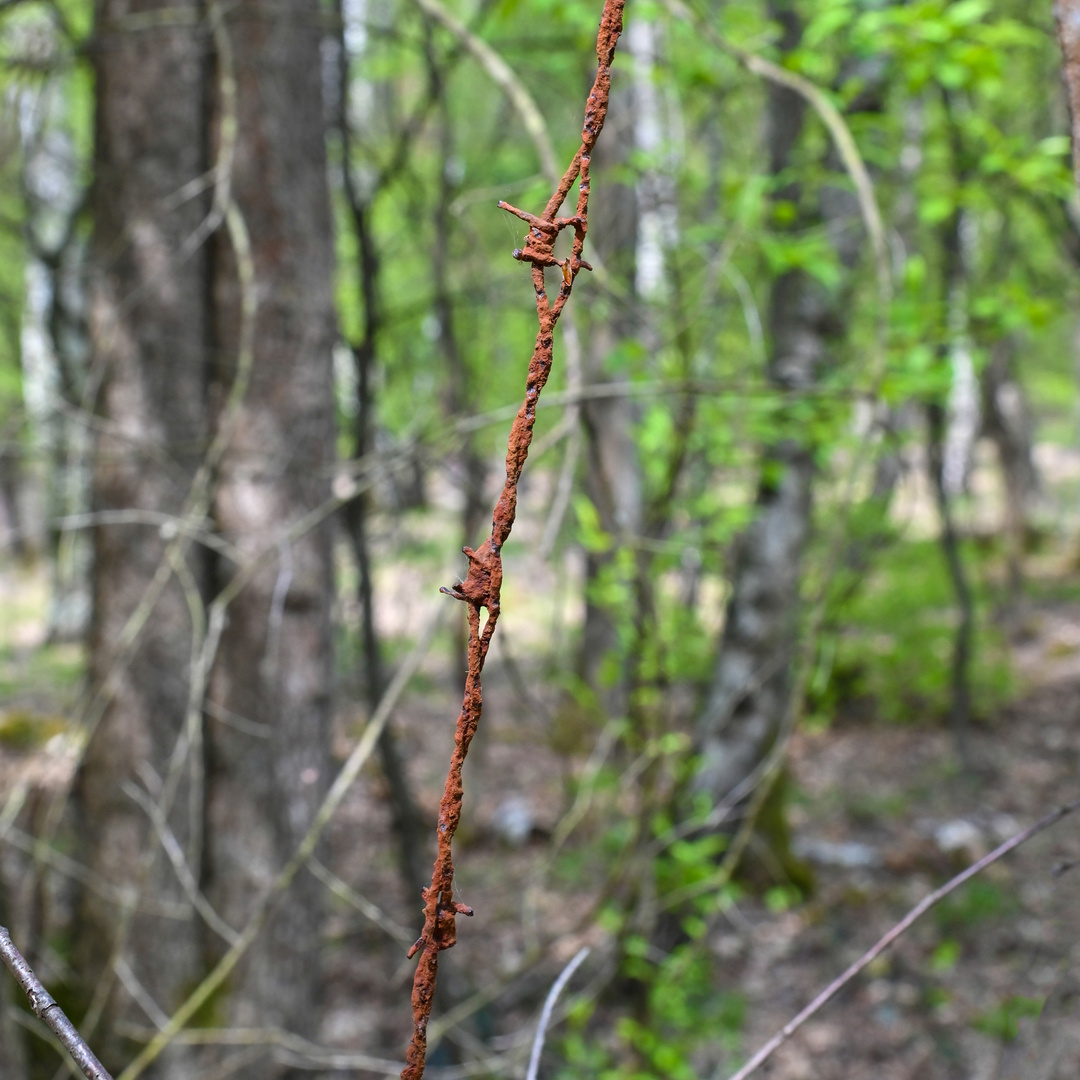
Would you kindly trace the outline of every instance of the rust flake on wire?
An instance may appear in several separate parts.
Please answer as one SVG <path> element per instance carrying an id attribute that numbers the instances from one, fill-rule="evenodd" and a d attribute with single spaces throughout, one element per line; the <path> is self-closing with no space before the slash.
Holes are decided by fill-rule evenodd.
<path id="1" fill-rule="evenodd" d="M 463 583 L 440 590 L 466 604 L 469 627 L 468 665 L 462 707 L 457 723 L 454 748 L 440 808 L 437 830 L 438 850 L 430 885 L 423 892 L 425 922 L 422 933 L 408 955 L 420 954 L 412 991 L 413 1031 L 401 1080 L 421 1080 L 425 1066 L 427 1031 L 435 988 L 439 952 L 456 944 L 457 915 L 472 916 L 472 909 L 453 900 L 452 840 L 460 820 L 463 793 L 462 768 L 482 712 L 481 674 L 499 615 L 502 578 L 501 552 L 516 518 L 517 487 L 532 438 L 537 401 L 551 371 L 554 330 L 581 268 L 592 269 L 581 257 L 587 230 L 591 155 L 606 118 L 611 80 L 611 66 L 620 34 L 625 0 L 605 0 L 597 41 L 598 71 L 587 102 L 580 146 L 541 215 L 536 216 L 501 201 L 498 206 L 526 222 L 529 228 L 522 248 L 514 250 L 514 258 L 531 264 L 539 327 L 527 375 L 525 399 L 513 423 L 508 440 L 505 484 L 494 510 L 491 536 L 476 551 L 465 547 L 469 570 Z M 563 277 L 554 301 L 546 294 L 544 267 L 559 267 Z M 571 217 L 555 217 L 577 179 L 579 183 L 576 211 Z M 560 232 L 573 229 L 570 256 L 558 260 L 553 251 Z M 481 627 L 481 608 L 488 613 Z"/>

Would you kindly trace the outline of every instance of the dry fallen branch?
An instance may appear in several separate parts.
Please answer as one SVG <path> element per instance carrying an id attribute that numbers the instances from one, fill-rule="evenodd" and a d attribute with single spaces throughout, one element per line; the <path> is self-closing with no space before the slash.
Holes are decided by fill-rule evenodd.
<path id="1" fill-rule="evenodd" d="M 796 1016 L 759 1049 L 749 1061 L 732 1076 L 729 1080 L 746 1080 L 800 1027 L 815 1014 L 857 975 L 904 933 L 924 914 L 957 888 L 1030 839 L 1080 808 L 1080 798 L 1050 812 L 1037 822 L 1014 836 L 936 890 L 929 894 L 865 953 L 822 991 Z"/>
<path id="2" fill-rule="evenodd" d="M 533 1044 L 525 1080 L 537 1080 L 540 1060 L 553 1011 L 560 995 L 574 973 L 590 954 L 590 948 L 586 946 L 580 949 L 566 966 L 550 990 L 544 1004 Z"/>
<path id="3" fill-rule="evenodd" d="M 72 1023 L 41 983 L 28 963 L 12 941 L 8 929 L 0 925 L 0 956 L 27 996 L 35 1015 L 48 1026 L 88 1080 L 112 1080 L 111 1076 L 98 1060 Z"/>
<path id="4" fill-rule="evenodd" d="M 532 438 L 537 401 L 550 373 L 553 353 L 553 333 L 581 267 L 590 268 L 582 258 L 587 225 L 590 158 L 606 117 L 611 77 L 611 65 L 622 26 L 623 0 L 605 0 L 597 41 L 598 70 L 585 110 L 581 145 L 539 217 L 500 201 L 499 206 L 529 224 L 523 248 L 514 251 L 514 258 L 531 264 L 539 328 L 528 371 L 525 400 L 513 423 L 508 442 L 505 483 L 493 515 L 492 533 L 477 551 L 464 549 L 469 562 L 466 580 L 443 592 L 466 603 L 469 626 L 468 668 L 462 706 L 457 723 L 454 750 L 441 803 L 437 833 L 438 851 L 430 886 L 424 890 L 424 929 L 409 955 L 420 953 L 412 994 L 414 1025 L 401 1080 L 420 1080 L 424 1072 L 429 1021 L 435 987 L 439 952 L 456 944 L 456 915 L 473 915 L 472 909 L 453 900 L 452 839 L 459 824 L 463 792 L 461 770 L 482 711 L 481 675 L 498 617 L 502 577 L 501 550 L 510 534 L 516 515 L 517 487 Z M 554 302 L 547 297 L 544 273 L 546 267 L 559 267 L 562 279 Z M 555 257 L 554 245 L 561 232 L 569 228 L 574 233 L 570 254 L 561 260 Z M 572 217 L 556 217 L 575 181 L 579 181 L 576 211 Z M 481 629 L 480 608 L 488 611 Z"/>

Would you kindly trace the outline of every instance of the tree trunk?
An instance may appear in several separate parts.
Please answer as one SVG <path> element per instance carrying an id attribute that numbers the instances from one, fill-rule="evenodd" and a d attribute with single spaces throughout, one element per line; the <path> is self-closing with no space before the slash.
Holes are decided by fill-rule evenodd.
<path id="1" fill-rule="evenodd" d="M 971 718 L 970 661 L 973 647 L 974 621 L 974 601 L 964 565 L 953 509 L 953 498 L 963 489 L 964 455 L 955 453 L 950 459 L 949 428 L 954 427 L 975 427 L 970 417 L 957 423 L 954 416 L 979 408 L 974 387 L 961 385 L 974 377 L 966 340 L 967 311 L 963 216 L 959 208 L 942 227 L 940 237 L 943 260 L 942 299 L 948 318 L 947 339 L 940 349 L 941 357 L 950 363 L 952 378 L 948 411 L 938 402 L 927 403 L 928 468 L 941 522 L 940 544 L 959 612 L 951 666 L 951 695 L 948 718 L 958 757 L 965 767 L 970 766 L 967 735 Z M 954 161 L 960 181 L 965 179 L 958 130 L 953 126 Z M 970 440 L 965 439 L 955 440 L 954 446 Z"/>
<path id="2" fill-rule="evenodd" d="M 239 134 L 232 191 L 251 237 L 252 290 L 258 301 L 250 386 L 239 410 L 235 434 L 222 460 L 212 514 L 221 533 L 249 557 L 274 542 L 280 550 L 276 562 L 258 573 L 233 604 L 207 694 L 216 715 L 237 715 L 264 725 L 270 736 L 262 740 L 223 722 L 207 728 L 206 894 L 230 926 L 243 926 L 251 909 L 305 834 L 330 779 L 328 754 L 333 675 L 330 612 L 333 578 L 329 524 L 289 540 L 288 528 L 329 499 L 335 435 L 331 354 L 336 335 L 332 288 L 332 230 L 327 184 L 321 88 L 321 20 L 317 0 L 289 0 L 269 13 L 255 0 L 240 0 L 224 18 L 235 59 Z M 283 900 L 271 924 L 232 982 L 227 1018 L 235 1025 L 281 1026 L 311 1036 L 318 1020 L 322 986 L 318 958 L 321 886 L 309 875 L 302 875 Z M 242 328 L 245 287 L 240 254 L 220 233 L 214 246 L 213 394 L 221 401 L 235 377 L 234 365 L 244 350 Z M 232 573 L 217 563 L 214 584 L 223 585 Z"/>
<path id="3" fill-rule="evenodd" d="M 585 400 L 581 412 L 586 441 L 584 489 L 596 508 L 601 528 L 619 543 L 640 534 L 643 511 L 641 467 L 632 432 L 636 411 L 631 399 L 614 397 Z M 637 332 L 634 292 L 638 205 L 633 186 L 611 179 L 604 179 L 605 199 L 598 201 L 590 216 L 590 242 L 617 285 L 607 296 L 607 309 L 598 306 L 587 335 L 584 366 L 587 385 L 606 380 L 605 362 L 619 344 Z M 610 552 L 588 552 L 586 556 L 586 607 L 579 672 L 587 684 L 604 698 L 604 711 L 617 716 L 626 710 L 625 694 L 604 670 L 617 644 L 615 618 L 605 604 L 595 599 L 594 587 L 613 557 Z M 593 154 L 593 170 L 603 177 L 626 165 L 634 149 L 634 88 L 621 82 L 617 70 L 614 74 L 604 137 Z"/>
<path id="4" fill-rule="evenodd" d="M 127 6 L 119 0 L 97 0 L 95 64 L 97 99 L 90 293 L 91 335 L 103 378 L 97 409 L 102 419 L 94 451 L 92 501 L 94 511 L 144 510 L 180 515 L 206 439 L 205 374 L 209 325 L 207 257 L 203 250 L 182 262 L 173 257 L 207 213 L 208 199 L 201 195 L 162 212 L 179 187 L 207 171 L 205 37 L 199 4 L 181 2 L 177 17 L 146 33 L 123 28 Z M 186 905 L 174 873 L 162 858 L 145 867 L 142 852 L 154 842 L 146 814 L 124 790 L 126 784 L 159 789 L 185 719 L 192 634 L 188 606 L 179 579 L 168 580 L 125 663 L 124 632 L 164 557 L 167 543 L 161 530 L 125 525 L 103 525 L 94 530 L 95 558 L 89 650 L 90 680 L 109 697 L 90 739 L 74 790 L 80 849 L 93 873 L 118 886 L 138 883 L 143 895 L 127 922 L 115 904 L 86 889 L 80 899 L 73 933 L 75 966 L 99 1016 L 105 993 L 110 994 L 95 1047 L 106 1066 L 130 1056 L 115 1032 L 119 1019 L 145 1024 L 145 1016 L 116 985 L 113 956 L 125 959 L 149 997 L 165 1012 L 176 1006 L 201 972 L 201 930 L 192 918 L 166 918 L 161 900 L 183 913 Z M 210 582 L 203 550 L 196 547 L 186 561 L 197 590 L 204 595 Z M 190 1055 L 176 1050 L 158 1074 L 180 1080 L 193 1067 Z M 178 813 L 169 821 L 181 845 L 188 843 L 188 816 Z M 176 805 L 187 807 L 187 790 L 182 786 Z"/>
<path id="5" fill-rule="evenodd" d="M 798 618 L 802 560 L 810 530 L 815 451 L 810 437 L 796 434 L 767 446 L 763 452 L 755 519 L 738 546 L 724 628 L 711 683 L 699 720 L 696 739 L 702 763 L 693 785 L 716 803 L 731 794 L 767 753 L 790 706 Z M 831 363 L 834 345 L 845 329 L 843 294 L 832 293 L 802 269 L 785 272 L 773 284 L 769 314 L 771 348 L 766 375 L 777 390 L 797 393 L 811 390 Z M 804 228 L 816 221 L 824 225 L 843 268 L 852 269 L 861 250 L 862 232 L 855 195 L 846 188 L 826 184 L 820 189 L 815 212 L 800 211 L 798 227 Z M 787 168 L 803 127 L 806 105 L 792 90 L 768 85 L 767 144 L 771 173 L 778 177 Z M 795 48 L 802 31 L 792 7 L 774 4 L 772 15 L 783 27 L 782 49 Z M 790 184 L 777 197 L 800 205 L 802 193 Z M 860 108 L 876 108 L 875 94 L 861 96 Z"/>
<path id="6" fill-rule="evenodd" d="M 1063 56 L 1063 72 L 1072 124 L 1072 136 L 1074 169 L 1078 184 L 1080 184 L 1080 0 L 1055 0 L 1054 9 Z"/>
<path id="7" fill-rule="evenodd" d="M 209 667 L 204 698 L 194 649 L 206 604 L 237 572 L 232 559 L 180 542 L 169 545 L 176 529 L 110 525 L 97 528 L 90 670 L 103 707 L 75 786 L 83 849 L 93 870 L 110 883 L 141 891 L 129 920 L 89 891 L 81 898 L 75 930 L 76 964 L 85 988 L 110 988 L 98 1044 L 106 1063 L 130 1056 L 114 1034 L 122 1018 L 145 1026 L 145 1014 L 113 982 L 110 965 L 122 958 L 158 1009 L 170 1013 L 227 945 L 197 919 L 138 802 L 157 801 L 206 898 L 226 925 L 238 929 L 303 835 L 329 779 L 328 741 L 332 686 L 332 566 L 327 526 L 290 538 L 287 530 L 329 497 L 334 440 L 331 352 L 335 334 L 331 284 L 332 250 L 322 114 L 319 11 L 313 0 L 290 0 L 270 17 L 251 0 L 211 13 L 209 31 L 200 5 L 171 7 L 151 29 L 126 26 L 127 8 L 116 0 L 99 0 L 95 51 L 97 91 L 91 332 L 103 376 L 94 471 L 94 508 L 205 514 L 244 564 L 269 547 L 274 557 L 259 568 L 227 610 L 218 648 L 202 654 Z M 215 1005 L 215 1023 L 284 1028 L 312 1037 L 319 1012 L 319 886 L 301 875 Z M 188 1080 L 206 1058 L 174 1046 L 155 1065 L 153 1077 Z M 235 157 L 216 176 L 216 194 L 187 194 L 235 132 Z M 193 478 L 222 431 L 203 496 L 191 498 Z M 145 600 L 153 605 L 145 626 L 129 621 Z M 237 1076 L 277 1076 L 264 1061 Z M 133 650 L 123 643 L 137 629 Z"/>
<path id="8" fill-rule="evenodd" d="M 1005 489 L 1005 530 L 1008 571 L 1008 602 L 1011 615 L 1016 616 L 1022 599 L 1024 553 L 1030 511 L 1039 490 L 1039 478 L 1032 453 L 1033 439 L 1033 420 L 1025 392 L 1015 373 L 1013 363 L 1017 342 L 1010 336 L 994 341 L 982 380 L 982 406 L 983 430 L 996 446 Z"/>
<path id="9" fill-rule="evenodd" d="M 966 768 L 971 766 L 967 739 L 971 718 L 971 698 L 969 668 L 973 644 L 974 624 L 974 602 L 961 555 L 960 542 L 953 515 L 951 498 L 946 481 L 945 433 L 946 429 L 945 411 L 940 404 L 932 403 L 927 406 L 928 446 L 928 467 L 941 521 L 940 541 L 947 571 L 955 594 L 959 615 L 950 672 L 951 693 L 948 720 L 959 759 Z"/>

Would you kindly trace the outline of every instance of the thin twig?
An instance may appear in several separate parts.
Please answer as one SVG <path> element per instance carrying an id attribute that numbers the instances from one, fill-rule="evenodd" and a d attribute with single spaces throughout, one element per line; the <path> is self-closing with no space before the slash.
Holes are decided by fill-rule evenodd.
<path id="1" fill-rule="evenodd" d="M 349 886 L 326 867 L 317 858 L 313 857 L 308 862 L 308 870 L 335 895 L 348 903 L 397 942 L 406 946 L 410 945 L 413 939 L 412 932 L 397 923 L 371 901 Z"/>
<path id="2" fill-rule="evenodd" d="M 120 786 L 122 791 L 140 806 L 146 813 L 186 895 L 209 928 L 230 945 L 235 944 L 239 936 L 219 915 L 199 888 L 181 846 L 163 816 L 159 807 L 149 795 L 131 781 L 123 781 Z M 116 958 L 115 965 L 123 958 Z"/>
<path id="3" fill-rule="evenodd" d="M 744 1066 L 731 1076 L 729 1080 L 744 1080 L 752 1074 L 800 1027 L 931 908 L 957 888 L 1039 833 L 1047 829 L 1080 807 L 1080 798 L 1050 812 L 1037 822 L 1005 842 L 939 888 L 928 895 L 854 963 L 817 995 L 807 1006 L 768 1041 Z"/>
<path id="4" fill-rule="evenodd" d="M 96 874 L 86 866 L 60 851 L 41 838 L 33 836 L 14 826 L 9 825 L 0 838 L 6 843 L 71 879 L 79 882 L 109 903 L 126 910 L 138 901 L 138 895 L 131 885 L 115 885 Z M 162 899 L 148 899 L 146 910 L 161 918 L 182 921 L 189 919 L 191 914 L 190 905 Z"/>
<path id="5" fill-rule="evenodd" d="M 403 1062 L 380 1058 L 360 1051 L 318 1045 L 292 1032 L 276 1027 L 254 1028 L 231 1027 L 227 1028 L 192 1028 L 178 1034 L 174 1041 L 179 1045 L 191 1047 L 211 1046 L 218 1047 L 259 1047 L 265 1051 L 279 1051 L 278 1056 L 289 1055 L 285 1062 L 299 1068 L 319 1068 L 338 1070 L 354 1070 L 395 1077 L 402 1068 Z M 459 1066 L 432 1068 L 429 1074 L 432 1080 L 461 1080 L 474 1075 L 490 1075 L 490 1069 L 480 1063 L 467 1063 Z M 117 1025 L 117 1034 L 135 1041 L 145 1042 L 156 1036 L 153 1028 L 124 1022 Z"/>
<path id="6" fill-rule="evenodd" d="M 422 10 L 449 30 L 480 64 L 488 75 L 504 93 L 519 116 L 535 148 L 544 178 L 554 185 L 559 183 L 559 172 L 549 131 L 540 108 L 526 86 L 501 55 L 459 21 L 436 0 L 415 0 Z M 546 560 L 550 555 L 570 498 L 573 479 L 581 449 L 580 418 L 581 410 L 578 402 L 570 400 L 565 416 L 566 429 L 571 435 L 559 476 L 548 522 L 544 530 L 538 549 L 541 558 Z M 564 339 L 568 382 L 571 393 L 579 390 L 582 382 L 581 346 L 572 312 L 565 313 Z M 541 452 L 538 444 L 535 453 Z"/>
<path id="7" fill-rule="evenodd" d="M 256 905 L 236 942 L 173 1015 L 164 1029 L 157 1034 L 117 1080 L 136 1080 L 186 1026 L 202 1006 L 224 982 L 260 933 L 278 900 L 313 854 L 323 832 L 371 754 L 401 694 L 430 647 L 436 631 L 442 623 L 444 609 L 440 609 L 428 624 L 412 652 L 401 664 L 359 741 L 329 790 L 298 848 Z"/>
<path id="8" fill-rule="evenodd" d="M 544 1004 L 532 1048 L 526 1076 L 526 1080 L 537 1080 L 539 1066 L 547 1031 L 555 1005 L 560 995 L 574 973 L 589 955 L 591 949 L 586 945 L 580 949 L 566 966 L 551 988 Z"/>
<path id="9" fill-rule="evenodd" d="M 481 65 L 489 76 L 506 95 L 521 119 L 537 151 L 545 177 L 553 183 L 557 182 L 559 173 L 554 150 L 542 113 L 528 89 L 498 52 L 461 22 L 436 0 L 416 0 L 417 5 L 431 18 L 439 22 L 455 36 L 461 44 Z"/>
<path id="10" fill-rule="evenodd" d="M 210 523 L 206 520 L 201 522 L 158 511 L 134 508 L 122 510 L 104 510 L 68 515 L 51 520 L 48 525 L 61 531 L 81 530 L 103 525 L 140 525 L 158 528 L 165 539 L 171 540 L 180 532 L 238 564 L 242 557 L 238 549 L 224 538 L 208 530 L 205 526 Z"/>
<path id="11" fill-rule="evenodd" d="M 111 1076 L 98 1060 L 77 1030 L 39 980 L 28 963 L 13 943 L 7 928 L 0 926 L 0 956 L 27 996 L 35 1015 L 48 1026 L 82 1071 L 87 1080 L 112 1080 Z"/>

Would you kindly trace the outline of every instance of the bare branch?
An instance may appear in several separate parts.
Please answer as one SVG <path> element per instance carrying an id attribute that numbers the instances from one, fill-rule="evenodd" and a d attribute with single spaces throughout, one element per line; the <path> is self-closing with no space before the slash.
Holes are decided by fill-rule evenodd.
<path id="1" fill-rule="evenodd" d="M 238 935 L 218 914 L 198 887 L 183 851 L 163 816 L 160 807 L 146 792 L 130 781 L 124 781 L 120 788 L 146 812 L 186 895 L 207 925 L 227 943 L 233 945 L 238 939 Z"/>
<path id="2" fill-rule="evenodd" d="M 251 1028 L 192 1028 L 177 1035 L 175 1041 L 178 1045 L 262 1048 L 276 1050 L 276 1057 L 297 1068 L 319 1068 L 340 1071 L 360 1071 L 377 1075 L 396 1076 L 401 1070 L 402 1062 L 379 1058 L 365 1052 L 317 1045 L 292 1032 L 277 1027 Z M 491 1070 L 487 1063 L 467 1063 L 457 1066 L 433 1067 L 429 1074 L 433 1080 L 464 1080 L 472 1076 L 490 1076 Z M 154 1037 L 154 1029 L 123 1022 L 117 1029 L 122 1036 L 144 1042 Z"/>
<path id="3" fill-rule="evenodd" d="M 45 989 L 27 962 L 12 941 L 8 929 L 0 925 L 0 956 L 27 996 L 35 1015 L 49 1027 L 82 1071 L 87 1080 L 112 1080 L 111 1076 L 101 1064 L 57 1003 Z"/>
<path id="4" fill-rule="evenodd" d="M 137 904 L 139 899 L 137 891 L 129 885 L 115 885 L 101 878 L 87 867 L 53 847 L 44 839 L 30 835 L 9 823 L 0 839 L 60 873 L 81 883 L 105 900 L 124 910 L 129 910 Z M 163 900 L 146 900 L 145 910 L 150 911 L 162 918 L 183 921 L 191 917 L 189 905 Z"/>
<path id="5" fill-rule="evenodd" d="M 235 943 L 174 1014 L 165 1028 L 159 1032 L 122 1073 L 117 1080 L 136 1080 L 178 1035 L 202 1006 L 224 982 L 259 935 L 278 900 L 313 854 L 323 832 L 371 754 L 401 694 L 430 647 L 436 631 L 443 621 L 445 609 L 440 605 L 413 650 L 400 666 L 358 743 L 336 778 L 314 818 L 308 832 L 277 878 L 257 904 Z"/>
<path id="6" fill-rule="evenodd" d="M 1080 798 L 1050 812 L 1037 822 L 1005 842 L 939 888 L 928 895 L 854 963 L 815 997 L 813 1001 L 771 1038 L 730 1080 L 746 1080 L 800 1027 L 815 1014 L 858 974 L 883 952 L 924 914 L 957 888 L 1039 833 L 1049 828 L 1080 807 Z"/>
<path id="7" fill-rule="evenodd" d="M 398 924 L 369 899 L 355 891 L 323 865 L 318 859 L 313 857 L 308 864 L 308 870 L 334 894 L 348 903 L 397 942 L 407 947 L 413 941 L 413 933 Z"/>
<path id="8" fill-rule="evenodd" d="M 421 10 L 447 28 L 476 59 L 488 75 L 505 93 L 520 117 L 536 148 L 545 178 L 556 184 L 560 176 L 554 151 L 544 118 L 537 104 L 522 81 L 518 78 L 504 59 L 489 45 L 471 31 L 436 0 L 415 0 Z"/>
<path id="9" fill-rule="evenodd" d="M 566 966 L 551 988 L 544 1004 L 532 1048 L 526 1076 L 526 1080 L 537 1080 L 541 1055 L 552 1013 L 560 995 L 574 973 L 592 951 L 586 946 L 580 949 Z"/>
<path id="10" fill-rule="evenodd" d="M 51 520 L 50 525 L 62 531 L 68 531 L 92 528 L 101 525 L 140 525 L 158 528 L 168 540 L 182 533 L 238 564 L 242 560 L 238 549 L 222 537 L 208 530 L 206 519 L 202 522 L 158 511 L 134 508 L 123 510 L 105 510 L 69 515 Z"/>
<path id="11" fill-rule="evenodd" d="M 534 98 L 506 61 L 490 46 L 459 21 L 436 0 L 415 0 L 421 9 L 452 32 L 459 41 L 477 60 L 496 85 L 503 91 L 518 114 L 534 145 L 544 177 L 552 184 L 558 184 L 560 177 L 550 134 L 542 113 Z M 560 472 L 548 522 L 544 530 L 539 547 L 541 558 L 549 558 L 568 505 L 582 442 L 579 427 L 580 405 L 571 401 L 564 417 L 565 430 L 558 436 L 569 432 L 571 436 Z M 582 382 L 581 346 L 572 312 L 567 312 L 564 333 L 568 382 L 571 393 L 579 388 Z"/>

